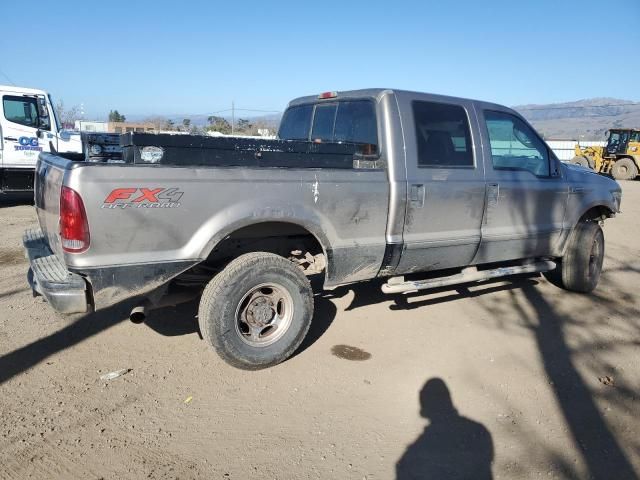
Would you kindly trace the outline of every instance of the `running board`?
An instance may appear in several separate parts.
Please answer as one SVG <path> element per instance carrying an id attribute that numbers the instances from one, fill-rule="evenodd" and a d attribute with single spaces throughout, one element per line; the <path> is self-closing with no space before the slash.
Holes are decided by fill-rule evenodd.
<path id="1" fill-rule="evenodd" d="M 511 275 L 531 273 L 550 271 L 556 268 L 555 262 L 546 260 L 516 266 L 504 267 L 488 270 L 478 270 L 477 267 L 468 267 L 463 269 L 461 273 L 449 276 L 425 280 L 405 281 L 403 276 L 390 278 L 387 283 L 382 285 L 382 291 L 387 294 L 400 293 L 409 293 L 422 290 L 466 283 L 477 282 Z"/>

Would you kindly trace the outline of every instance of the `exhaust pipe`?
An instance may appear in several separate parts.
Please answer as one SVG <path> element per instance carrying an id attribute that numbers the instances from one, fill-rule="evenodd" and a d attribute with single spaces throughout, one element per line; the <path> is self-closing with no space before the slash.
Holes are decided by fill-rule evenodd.
<path id="1" fill-rule="evenodd" d="M 132 323 L 138 324 L 143 323 L 146 319 L 148 306 L 150 302 L 146 301 L 140 305 L 132 309 L 131 313 L 129 318 Z"/>
<path id="2" fill-rule="evenodd" d="M 149 311 L 170 306 L 175 306 L 179 304 L 188 302 L 196 298 L 200 295 L 200 290 L 194 289 L 192 290 L 186 290 L 168 294 L 160 298 L 156 302 L 152 302 L 148 299 L 144 300 L 140 305 L 132 309 L 129 317 L 130 321 L 136 324 L 143 323 L 146 319 Z"/>

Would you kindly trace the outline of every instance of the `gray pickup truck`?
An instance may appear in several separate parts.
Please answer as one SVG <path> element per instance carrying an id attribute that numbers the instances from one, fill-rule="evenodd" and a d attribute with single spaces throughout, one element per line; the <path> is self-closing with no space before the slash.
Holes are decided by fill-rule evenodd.
<path id="1" fill-rule="evenodd" d="M 40 229 L 25 232 L 24 242 L 30 261 L 29 281 L 35 291 L 61 313 L 91 312 L 133 298 L 141 300 L 130 316 L 140 321 L 148 310 L 174 297 L 200 295 L 199 318 L 201 333 L 226 362 L 243 369 L 257 369 L 277 364 L 292 355 L 307 333 L 313 316 L 313 291 L 308 277 L 324 272 L 324 289 L 384 277 L 389 278 L 382 288 L 385 293 L 396 294 L 520 273 L 541 272 L 553 283 L 568 290 L 587 293 L 595 289 L 602 267 L 605 245 L 600 223 L 620 211 L 621 190 L 617 182 L 580 167 L 560 163 L 538 134 L 517 112 L 503 106 L 480 101 L 388 89 L 330 92 L 293 100 L 285 111 L 277 140 L 266 140 L 129 134 L 122 137 L 123 163 L 76 162 L 51 154 L 41 153 L 36 171 L 35 200 Z"/>

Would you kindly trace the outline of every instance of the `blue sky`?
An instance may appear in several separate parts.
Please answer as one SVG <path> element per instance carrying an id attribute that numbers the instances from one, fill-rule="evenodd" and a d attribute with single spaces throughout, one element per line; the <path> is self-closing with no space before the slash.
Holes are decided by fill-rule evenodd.
<path id="1" fill-rule="evenodd" d="M 640 62 L 636 61 L 640 45 L 640 0 L 468 0 L 360 2 L 243 1 L 209 2 L 172 1 L 30 2 L 4 1 L 1 8 L 3 20 L 0 35 L 0 70 L 18 85 L 44 88 L 69 105 L 84 103 L 88 118 L 99 117 L 114 108 L 125 114 L 192 114 L 209 113 L 229 107 L 232 98 L 239 108 L 282 110 L 290 98 L 323 91 L 373 87 L 392 87 L 482 99 L 510 105 L 567 101 L 591 97 L 613 97 L 640 101 Z M 0 84 L 9 82 L 0 72 Z"/>

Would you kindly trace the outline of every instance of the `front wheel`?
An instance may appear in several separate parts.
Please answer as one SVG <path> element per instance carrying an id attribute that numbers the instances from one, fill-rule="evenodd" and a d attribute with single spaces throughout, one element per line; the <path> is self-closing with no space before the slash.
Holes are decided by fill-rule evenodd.
<path id="1" fill-rule="evenodd" d="M 603 232 L 599 224 L 594 222 L 581 222 L 576 226 L 569 239 L 564 257 L 558 261 L 556 269 L 543 275 L 556 286 L 571 291 L 582 293 L 589 293 L 595 289 L 600 278 L 604 257 L 604 237 Z"/>
<path id="2" fill-rule="evenodd" d="M 267 252 L 255 252 L 243 255 L 235 259 L 220 273 L 213 278 L 204 290 L 199 307 L 199 326 L 203 336 L 227 364 L 243 369 L 254 370 L 269 367 L 284 361 L 294 353 L 308 332 L 313 314 L 313 294 L 309 281 L 300 268 L 285 258 Z"/>

